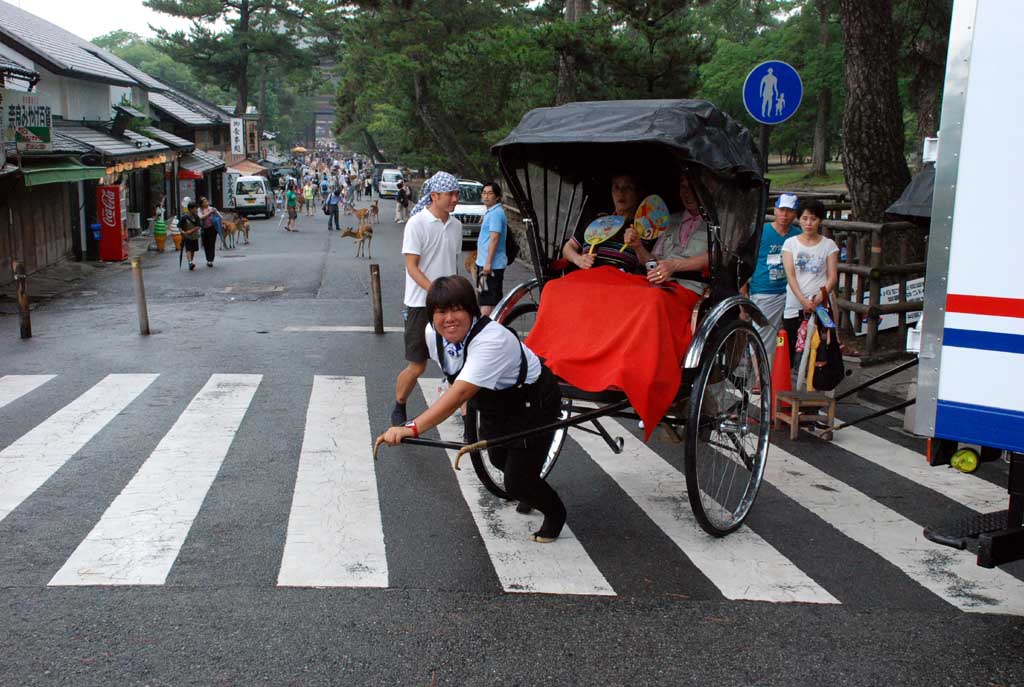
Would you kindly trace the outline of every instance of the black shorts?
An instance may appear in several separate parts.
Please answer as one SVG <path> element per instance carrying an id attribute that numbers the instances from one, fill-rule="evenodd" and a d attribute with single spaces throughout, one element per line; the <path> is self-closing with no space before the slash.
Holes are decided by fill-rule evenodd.
<path id="1" fill-rule="evenodd" d="M 405 359 L 410 362 L 417 363 L 425 363 L 429 356 L 425 338 L 425 329 L 428 323 L 426 307 L 405 307 L 405 327 L 404 331 L 405 351 Z"/>
<path id="2" fill-rule="evenodd" d="M 199 248 L 199 238 L 183 238 L 183 250 L 193 252 L 198 252 Z"/>
<path id="3" fill-rule="evenodd" d="M 288 207 L 287 209 L 288 217 L 291 219 L 296 219 L 298 215 L 297 208 L 295 207 Z"/>
<path id="4" fill-rule="evenodd" d="M 477 286 L 479 305 L 484 306 L 494 306 L 499 303 L 503 295 L 503 283 L 504 269 L 497 269 L 492 271 L 491 274 L 485 276 L 481 268 L 478 265 L 477 278 Z"/>

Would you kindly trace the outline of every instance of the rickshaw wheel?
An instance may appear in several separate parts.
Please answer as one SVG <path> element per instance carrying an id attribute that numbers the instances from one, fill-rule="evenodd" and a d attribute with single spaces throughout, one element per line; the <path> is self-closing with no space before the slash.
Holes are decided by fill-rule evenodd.
<path id="1" fill-rule="evenodd" d="M 470 452 L 471 462 L 479 479 L 492 494 L 506 500 L 511 499 L 504 488 L 504 478 L 502 466 L 495 465 L 487 451 Z M 522 303 L 513 307 L 506 316 L 499 319 L 500 323 L 514 330 L 521 341 L 526 337 L 533 325 L 538 307 L 537 303 Z M 567 430 L 563 428 L 556 431 L 541 470 L 541 478 L 546 479 L 557 460 L 565 440 Z M 479 438 L 479 414 L 473 410 L 464 418 L 467 442 L 476 442 Z M 560 419 L 567 419 L 572 411 L 571 399 L 563 399 Z"/>
<path id="2" fill-rule="evenodd" d="M 707 347 L 692 387 L 685 448 L 685 472 L 689 502 L 697 521 L 706 532 L 717 537 L 725 536 L 739 527 L 751 509 L 762 481 L 769 442 L 770 416 L 770 378 L 766 352 L 760 338 L 750 323 L 737 320 L 720 325 Z"/>

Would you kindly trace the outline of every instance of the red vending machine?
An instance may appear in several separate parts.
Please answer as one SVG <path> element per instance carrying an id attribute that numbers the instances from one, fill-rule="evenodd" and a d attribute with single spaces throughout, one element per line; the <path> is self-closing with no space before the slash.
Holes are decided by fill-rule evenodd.
<path id="1" fill-rule="evenodd" d="M 128 258 L 128 233 L 125 224 L 125 213 L 123 205 L 123 190 L 121 186 L 115 185 L 99 185 L 97 189 L 97 209 L 101 226 L 101 236 L 99 248 L 100 259 L 104 261 L 121 261 Z"/>

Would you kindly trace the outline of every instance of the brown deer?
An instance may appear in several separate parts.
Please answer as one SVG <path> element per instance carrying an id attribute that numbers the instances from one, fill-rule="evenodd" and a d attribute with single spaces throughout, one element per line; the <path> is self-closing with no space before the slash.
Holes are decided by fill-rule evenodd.
<path id="1" fill-rule="evenodd" d="M 356 257 L 364 256 L 362 257 L 372 258 L 370 247 L 372 242 L 373 232 L 372 226 L 368 224 L 360 224 L 356 230 L 348 228 L 344 229 L 341 235 L 343 237 L 354 237 L 356 245 Z M 366 255 L 362 256 L 364 247 L 365 246 Z"/>
<path id="2" fill-rule="evenodd" d="M 379 201 L 375 199 L 369 209 L 369 213 L 373 223 L 375 224 L 378 223 L 379 217 Z"/>
<path id="3" fill-rule="evenodd" d="M 367 223 L 367 219 L 371 212 L 371 208 L 358 208 L 350 207 L 345 210 L 346 214 L 354 214 L 359 224 L 363 224 Z"/>

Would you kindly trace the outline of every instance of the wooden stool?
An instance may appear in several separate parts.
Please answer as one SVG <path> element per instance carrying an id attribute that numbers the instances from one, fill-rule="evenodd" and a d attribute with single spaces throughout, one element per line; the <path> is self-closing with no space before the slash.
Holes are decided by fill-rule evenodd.
<path id="1" fill-rule="evenodd" d="M 781 391 L 776 394 L 774 405 L 774 428 L 779 429 L 781 420 L 787 422 L 790 427 L 790 439 L 797 439 L 801 417 L 810 417 L 813 413 L 808 413 L 807 409 L 827 408 L 828 429 L 822 433 L 822 438 L 830 440 L 835 417 L 836 403 L 833 393 L 810 391 Z M 782 408 L 782 403 L 787 403 L 791 406 L 787 411 Z"/>

